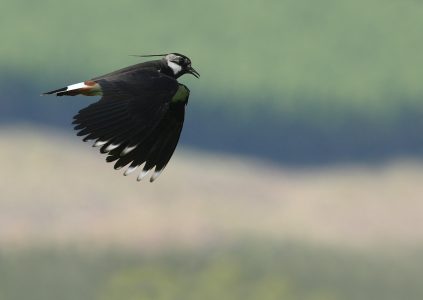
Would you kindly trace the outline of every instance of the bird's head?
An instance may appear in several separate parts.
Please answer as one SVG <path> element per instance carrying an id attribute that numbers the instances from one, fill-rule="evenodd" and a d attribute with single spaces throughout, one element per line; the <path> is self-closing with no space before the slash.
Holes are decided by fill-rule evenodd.
<path id="1" fill-rule="evenodd" d="M 191 64 L 191 60 L 187 57 L 181 54 L 175 53 L 171 53 L 166 55 L 165 55 L 163 59 L 164 59 L 168 67 L 172 70 L 175 77 L 177 78 L 185 74 L 191 74 L 197 78 L 199 78 L 200 74 L 193 68 Z"/>
<path id="2" fill-rule="evenodd" d="M 172 75 L 177 78 L 185 74 L 191 74 L 197 78 L 201 75 L 192 67 L 190 59 L 184 55 L 177 53 L 170 53 L 168 54 L 161 54 L 139 55 L 132 55 L 130 56 L 145 57 L 162 57 L 161 61 L 166 69 L 166 73 L 169 73 L 169 75 Z"/>

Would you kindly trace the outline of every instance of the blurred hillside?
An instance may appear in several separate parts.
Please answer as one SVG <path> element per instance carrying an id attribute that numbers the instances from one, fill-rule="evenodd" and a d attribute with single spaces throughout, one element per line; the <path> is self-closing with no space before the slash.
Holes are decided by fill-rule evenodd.
<path id="1" fill-rule="evenodd" d="M 59 244 L 63 243 L 105 246 L 120 245 L 146 249 L 167 246 L 195 246 L 219 244 L 256 237 L 273 240 L 305 240 L 323 244 L 367 249 L 389 246 L 394 252 L 397 247 L 420 246 L 423 242 L 422 223 L 423 165 L 419 162 L 399 162 L 382 167 L 357 166 L 324 168 L 317 170 L 304 170 L 281 169 L 260 162 L 235 157 L 196 153 L 179 149 L 157 183 L 137 182 L 135 176 L 122 177 L 123 171 L 115 171 L 93 147 L 80 142 L 76 136 L 72 141 L 52 132 L 23 128 L 19 129 L 7 128 L 0 131 L 0 156 L 6 159 L 2 163 L 0 214 L 0 245 Z"/>
<path id="2" fill-rule="evenodd" d="M 144 54 L 177 51 L 189 55 L 202 75 L 200 80 L 186 76 L 181 80 L 190 85 L 192 93 L 182 143 L 204 149 L 249 154 L 288 164 L 309 164 L 356 161 L 381 161 L 398 156 L 423 154 L 423 107 L 422 103 L 423 47 L 419 29 L 423 21 L 423 5 L 415 1 L 337 1 L 331 0 L 311 1 L 250 1 L 247 6 L 243 1 L 161 1 L 159 6 L 154 2 L 125 0 L 118 3 L 99 1 L 82 2 L 78 0 L 70 2 L 41 0 L 36 3 L 21 1 L 6 1 L 2 6 L 0 33 L 4 40 L 0 49 L 1 109 L 0 116 L 3 123 L 28 121 L 69 128 L 70 116 L 90 100 L 66 99 L 62 100 L 38 98 L 40 92 L 86 79 L 137 62 L 130 54 Z"/>

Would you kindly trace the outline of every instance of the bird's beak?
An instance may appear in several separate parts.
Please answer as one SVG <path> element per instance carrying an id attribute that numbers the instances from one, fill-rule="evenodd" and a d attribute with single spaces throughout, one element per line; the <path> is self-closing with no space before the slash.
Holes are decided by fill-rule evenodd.
<path id="1" fill-rule="evenodd" d="M 197 78 L 201 77 L 200 76 L 200 75 L 195 69 L 190 66 L 188 69 L 188 73 L 191 74 Z"/>

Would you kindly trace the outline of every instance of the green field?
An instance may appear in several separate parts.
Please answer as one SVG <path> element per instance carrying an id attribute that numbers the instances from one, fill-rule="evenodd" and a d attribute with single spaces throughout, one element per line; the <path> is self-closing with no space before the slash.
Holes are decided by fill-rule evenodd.
<path id="1" fill-rule="evenodd" d="M 0 299 L 30 299 L 34 300 L 67 299 L 93 300 L 150 299 L 165 300 L 170 299 L 205 300 L 226 299 L 230 300 L 245 299 L 276 300 L 280 299 L 301 300 L 357 300 L 361 299 L 384 300 L 397 299 L 418 300 L 423 297 L 423 288 L 421 284 L 423 273 L 423 261 L 421 255 L 386 257 L 375 253 L 367 254 L 321 248 L 295 243 L 276 244 L 269 241 L 252 241 L 237 245 L 213 247 L 202 251 L 184 250 L 162 251 L 156 254 L 148 254 L 131 251 L 102 250 L 36 249 L 0 253 Z M 258 246 L 258 242 L 266 246 Z"/>
<path id="2" fill-rule="evenodd" d="M 399 106 L 417 102 L 423 93 L 421 81 L 423 77 L 423 42 L 420 36 L 420 29 L 423 24 L 423 6 L 414 0 L 394 1 L 371 0 L 345 1 L 325 0 L 312 2 L 288 0 L 250 1 L 247 6 L 243 1 L 187 1 L 183 2 L 163 1 L 159 5 L 146 1 L 126 0 L 118 3 L 99 1 L 53 1 L 43 0 L 36 3 L 24 1 L 7 1 L 2 6 L 0 34 L 5 41 L 0 49 L 0 65 L 4 77 L 12 73 L 33 75 L 38 85 L 48 86 L 76 81 L 106 72 L 138 61 L 127 54 L 159 53 L 178 50 L 189 55 L 202 74 L 202 80 L 184 79 L 192 85 L 193 95 L 210 94 L 221 104 L 232 106 L 234 101 L 267 103 L 285 111 L 317 102 L 322 106 L 332 105 L 361 111 L 382 112 L 386 115 L 393 113 Z"/>

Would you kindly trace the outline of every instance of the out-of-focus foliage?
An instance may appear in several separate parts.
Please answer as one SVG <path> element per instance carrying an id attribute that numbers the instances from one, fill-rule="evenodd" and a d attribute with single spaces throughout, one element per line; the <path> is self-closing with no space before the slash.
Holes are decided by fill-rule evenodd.
<path id="1" fill-rule="evenodd" d="M 328 0 L 314 1 L 296 0 L 240 1 L 163 1 L 159 2 L 124 0 L 119 2 L 91 1 L 54 1 L 44 0 L 33 2 L 20 0 L 3 3 L 0 21 L 0 34 L 3 38 L 0 50 L 0 67 L 4 70 L 28 73 L 44 84 L 54 79 L 58 81 L 94 76 L 134 62 L 127 54 L 157 53 L 179 51 L 190 55 L 203 76 L 192 88 L 223 96 L 219 100 L 230 105 L 226 95 L 246 96 L 251 94 L 281 96 L 273 99 L 277 106 L 289 107 L 300 97 L 345 105 L 364 106 L 372 111 L 381 101 L 388 111 L 395 100 L 415 100 L 423 94 L 423 57 L 423 43 L 420 30 L 423 24 L 423 4 L 412 0 L 398 1 L 369 0 L 345 1 Z"/>
<path id="2" fill-rule="evenodd" d="M 172 251 L 167 254 L 137 254 L 125 251 L 97 252 L 54 250 L 21 251 L 0 254 L 0 298 L 5 299 L 27 299 L 38 300 L 61 299 L 99 300 L 136 299 L 186 299 L 271 300 L 275 299 L 310 300 L 351 300 L 355 299 L 392 300 L 402 299 L 417 300 L 423 298 L 423 289 L 421 284 L 422 268 L 421 258 L 418 254 L 411 257 L 387 257 L 376 254 L 366 255 L 340 250 L 331 250 L 298 244 L 273 244 L 265 241 L 266 246 L 258 246 L 255 240 L 232 247 L 221 247 L 204 251 Z"/>

